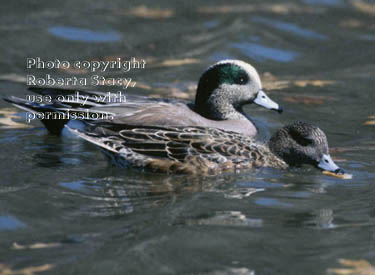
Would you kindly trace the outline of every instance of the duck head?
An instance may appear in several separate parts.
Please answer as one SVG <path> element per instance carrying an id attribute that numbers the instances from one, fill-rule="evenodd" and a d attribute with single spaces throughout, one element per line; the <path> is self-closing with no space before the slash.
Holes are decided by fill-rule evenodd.
<path id="1" fill-rule="evenodd" d="M 273 135 L 268 144 L 271 151 L 286 162 L 289 166 L 298 166 L 304 164 L 310 164 L 320 169 L 339 174 L 344 174 L 344 170 L 338 167 L 331 158 L 329 154 L 327 138 L 324 132 L 317 127 L 303 122 L 297 122 L 280 129 Z"/>
<path id="2" fill-rule="evenodd" d="M 268 97 L 263 90 L 260 78 L 256 70 L 249 64 L 239 60 L 223 60 L 211 66 L 204 72 L 199 81 L 195 101 L 195 105 L 196 111 L 206 118 L 216 120 L 239 119 L 243 119 L 242 110 L 243 105 L 253 103 L 264 107 L 271 110 L 275 110 L 281 113 L 283 109 Z"/>

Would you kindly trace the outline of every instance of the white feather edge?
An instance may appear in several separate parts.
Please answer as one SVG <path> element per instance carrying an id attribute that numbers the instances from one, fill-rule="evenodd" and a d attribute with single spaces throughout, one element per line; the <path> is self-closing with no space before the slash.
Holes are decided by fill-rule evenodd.
<path id="1" fill-rule="evenodd" d="M 72 133 L 83 139 L 100 147 L 104 148 L 109 151 L 116 153 L 119 153 L 119 151 L 117 151 L 113 148 L 100 142 L 99 140 L 101 139 L 97 138 L 94 138 L 87 135 L 83 133 L 77 129 L 74 129 L 70 127 L 67 125 L 63 126 L 66 128 Z"/>
<path id="2" fill-rule="evenodd" d="M 30 112 L 35 114 L 39 113 L 37 111 L 33 110 L 30 108 L 28 108 L 24 106 L 19 105 L 15 103 L 12 103 L 12 105 L 16 107 L 25 111 Z"/>

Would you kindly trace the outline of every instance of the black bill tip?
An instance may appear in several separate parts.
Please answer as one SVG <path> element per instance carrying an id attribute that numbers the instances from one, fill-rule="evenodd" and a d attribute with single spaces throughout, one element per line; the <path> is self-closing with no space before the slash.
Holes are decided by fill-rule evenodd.
<path id="1" fill-rule="evenodd" d="M 345 174 L 345 171 L 343 169 L 339 168 L 335 170 L 334 173 L 337 174 Z"/>
<path id="2" fill-rule="evenodd" d="M 280 105 L 278 109 L 272 109 L 278 112 L 280 115 L 283 111 L 283 109 Z"/>

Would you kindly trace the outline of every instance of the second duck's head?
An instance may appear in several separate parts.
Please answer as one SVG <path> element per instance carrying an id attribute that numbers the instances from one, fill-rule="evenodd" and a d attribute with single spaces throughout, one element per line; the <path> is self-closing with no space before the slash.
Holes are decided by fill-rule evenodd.
<path id="1" fill-rule="evenodd" d="M 270 150 L 276 155 L 285 161 L 289 166 L 298 166 L 304 164 L 310 164 L 320 169 L 339 174 L 344 174 L 344 170 L 338 167 L 331 158 L 329 154 L 328 143 L 325 133 L 319 128 L 310 124 L 302 122 L 296 122 L 278 130 L 272 137 L 268 143 Z"/>
<path id="2" fill-rule="evenodd" d="M 254 103 L 269 109 L 282 112 L 282 108 L 265 94 L 263 90 L 260 78 L 256 70 L 249 64 L 239 60 L 223 60 L 211 66 L 204 72 L 199 81 L 195 101 L 195 105 L 196 111 L 206 118 L 216 120 L 239 119 L 243 119 L 242 110 L 242 106 L 246 104 Z"/>

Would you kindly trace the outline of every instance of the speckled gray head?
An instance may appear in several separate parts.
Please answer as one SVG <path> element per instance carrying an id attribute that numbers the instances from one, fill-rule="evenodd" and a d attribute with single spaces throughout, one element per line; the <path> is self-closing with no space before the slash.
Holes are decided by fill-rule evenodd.
<path id="1" fill-rule="evenodd" d="M 281 113 L 282 109 L 278 104 L 273 101 L 264 93 L 259 75 L 253 66 L 247 63 L 239 60 L 223 60 L 211 66 L 204 72 L 199 81 L 195 102 L 195 108 L 198 113 L 207 118 L 215 120 L 240 119 L 246 119 L 242 112 L 242 106 L 246 104 L 254 103 L 268 109 L 275 110 Z"/>
<path id="2" fill-rule="evenodd" d="M 327 138 L 325 134 L 320 128 L 304 122 L 296 122 L 292 124 L 284 127 L 277 131 L 269 141 L 269 146 L 272 152 L 278 156 L 290 165 L 294 166 L 298 164 L 310 164 L 327 171 L 344 174 L 344 170 L 338 167 L 331 158 L 329 154 Z"/>

